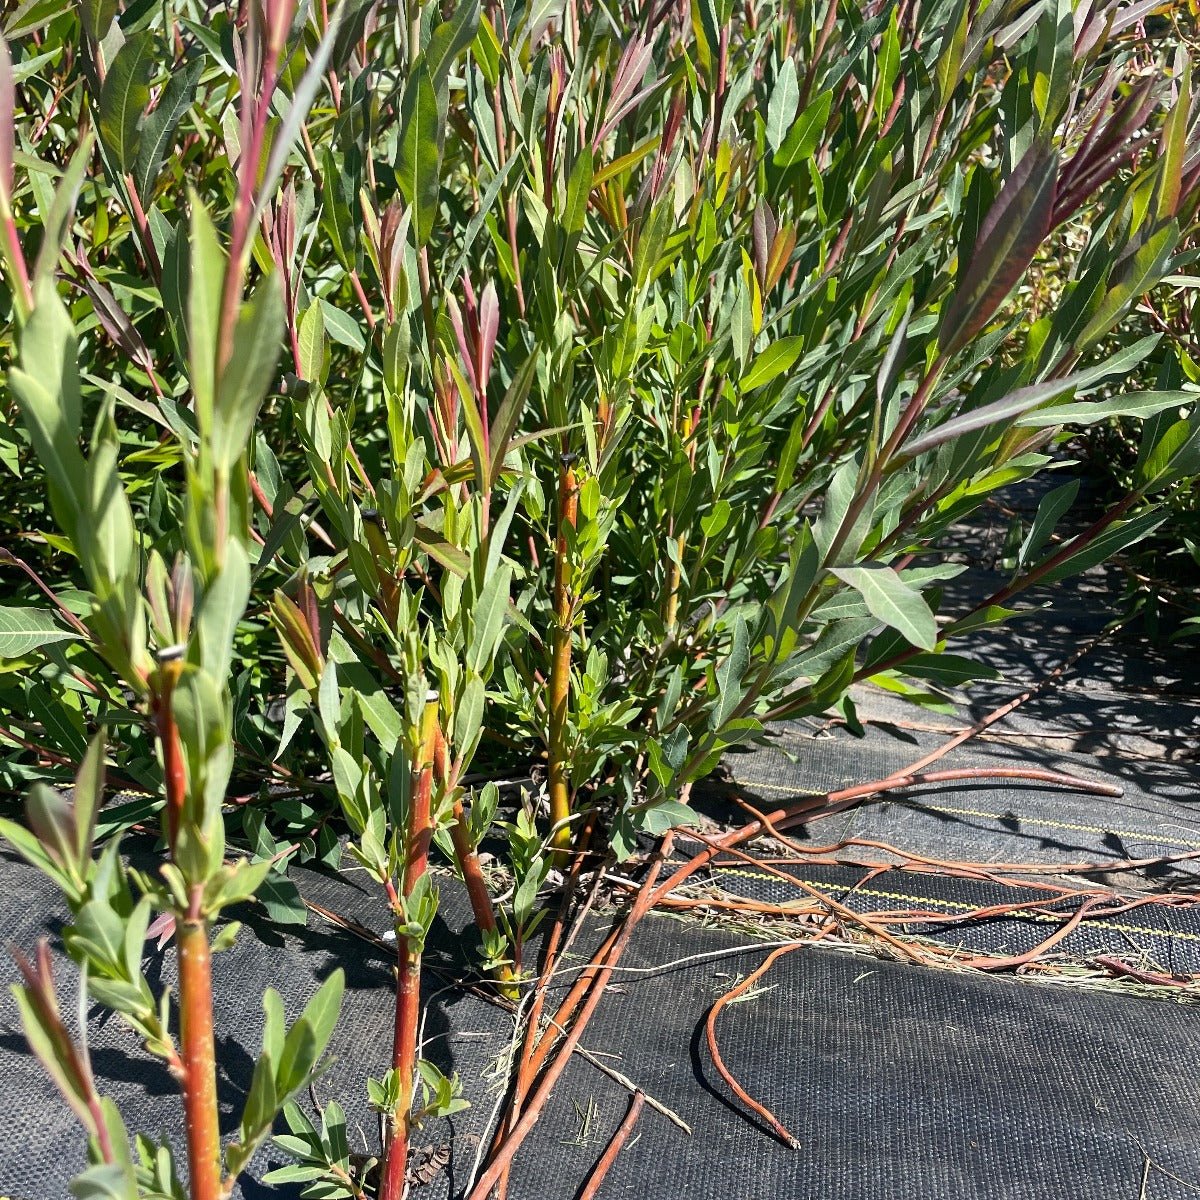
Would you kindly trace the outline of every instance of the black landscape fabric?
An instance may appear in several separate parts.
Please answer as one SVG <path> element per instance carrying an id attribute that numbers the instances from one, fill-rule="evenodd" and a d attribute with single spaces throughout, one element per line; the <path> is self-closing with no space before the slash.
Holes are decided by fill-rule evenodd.
<path id="1" fill-rule="evenodd" d="M 1189 1197 L 1200 1180 L 1200 1091 L 1194 1086 L 1200 1031 L 1195 1008 L 1171 1002 L 969 973 L 898 965 L 860 954 L 814 948 L 783 957 L 750 1000 L 727 1007 L 717 1026 L 724 1057 L 746 1086 L 777 1113 L 803 1143 L 799 1153 L 783 1148 L 730 1099 L 703 1049 L 702 1019 L 715 998 L 760 962 L 765 952 L 744 935 L 653 915 L 640 926 L 583 1042 L 693 1127 L 690 1137 L 649 1107 L 605 1184 L 602 1195 L 729 1197 L 1046 1197 Z M 266 986 L 278 987 L 293 1015 L 336 962 L 348 969 L 345 1015 L 331 1048 L 339 1061 L 317 1085 L 318 1097 L 344 1100 L 352 1143 L 361 1150 L 375 1143 L 374 1119 L 361 1100 L 361 1078 L 386 1065 L 391 1035 L 387 956 L 368 943 L 313 916 L 300 934 L 253 926 L 215 963 L 222 1098 L 229 1127 L 237 1118 L 261 1027 L 258 997 Z M 450 987 L 432 969 L 426 975 L 426 1054 L 467 1081 L 471 1110 L 423 1129 L 418 1145 L 450 1148 L 447 1167 L 413 1196 L 441 1200 L 464 1187 L 499 1095 L 487 1073 L 509 1046 L 511 1018 L 487 1002 Z M 66 1196 L 67 1181 L 82 1165 L 82 1137 L 38 1066 L 27 1056 L 7 998 L 0 1019 L 0 1100 L 8 1126 L 0 1147 L 0 1194 L 21 1200 Z M 512 1198 L 572 1198 L 626 1109 L 628 1092 L 576 1057 L 515 1164 Z M 177 1101 L 165 1069 L 138 1055 L 132 1036 L 96 1013 L 89 1024 L 93 1058 L 102 1089 L 120 1104 L 130 1125 L 179 1139 Z M 45 928 L 39 918 L 49 890 L 31 870 L 5 858 L 0 895 L 8 940 L 28 947 Z M 381 910 L 373 895 L 344 881 L 300 872 L 306 897 L 377 929 Z M 458 899 L 451 884 L 431 963 L 452 975 L 464 948 Z M 248 1200 L 298 1193 L 246 1182 L 239 1193 Z M 281 1155 L 267 1149 L 255 1164 L 258 1175 Z"/>

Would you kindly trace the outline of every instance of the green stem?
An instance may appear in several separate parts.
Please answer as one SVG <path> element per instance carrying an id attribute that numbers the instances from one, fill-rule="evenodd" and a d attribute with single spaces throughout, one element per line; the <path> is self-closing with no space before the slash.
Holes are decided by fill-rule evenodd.
<path id="1" fill-rule="evenodd" d="M 555 828 L 551 839 L 556 851 L 555 864 L 561 869 L 571 844 L 570 819 L 570 791 L 567 760 L 566 731 L 569 702 L 573 609 L 571 594 L 571 575 L 566 528 L 576 528 L 578 509 L 578 496 L 575 472 L 568 461 L 564 461 L 559 490 L 559 529 L 556 549 L 551 677 L 549 685 L 548 788 L 551 821 Z"/>

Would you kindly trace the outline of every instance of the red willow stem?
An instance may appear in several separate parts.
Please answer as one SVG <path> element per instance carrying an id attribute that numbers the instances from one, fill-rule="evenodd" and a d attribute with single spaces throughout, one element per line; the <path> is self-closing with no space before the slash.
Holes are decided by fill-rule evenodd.
<path id="1" fill-rule="evenodd" d="M 217 343 L 218 351 L 217 374 L 219 378 L 232 352 L 233 334 L 241 299 L 242 286 L 248 257 L 250 228 L 254 205 L 255 182 L 260 162 L 271 99 L 276 83 L 280 40 L 273 34 L 266 39 L 266 52 L 259 76 L 259 93 L 256 102 L 243 92 L 242 103 L 248 106 L 254 104 L 253 112 L 243 122 L 243 130 L 248 126 L 250 135 L 244 146 L 238 169 L 238 191 L 231 224 L 230 255 L 222 293 Z"/>
<path id="2" fill-rule="evenodd" d="M 180 998 L 180 1034 L 183 1069 L 183 1092 L 188 1147 L 190 1200 L 221 1200 L 223 1194 L 212 1009 L 211 961 L 207 923 L 199 914 L 201 888 L 194 891 L 191 909 L 186 919 L 178 922 L 176 927 Z"/>
<path id="3" fill-rule="evenodd" d="M 17 284 L 16 292 L 25 316 L 29 315 L 33 308 L 33 297 L 31 283 L 21 244 L 13 217 L 6 214 L 4 221 L 4 231 L 9 250 L 9 257 Z"/>
<path id="4" fill-rule="evenodd" d="M 126 173 L 124 180 L 129 199 L 129 206 L 133 225 L 137 233 L 146 263 L 157 282 L 161 282 L 162 268 L 150 231 L 148 218 L 136 189 L 132 174 Z M 153 382 L 153 375 L 150 371 L 150 377 Z"/>
<path id="5" fill-rule="evenodd" d="M 397 980 L 392 1065 L 399 1083 L 399 1098 L 391 1115 L 378 1200 L 401 1200 L 405 1186 L 420 1007 L 421 945 L 420 940 L 401 934 L 400 927 L 403 906 L 388 882 L 397 922 Z M 404 898 L 410 897 L 426 871 L 432 831 L 431 814 L 435 749 L 438 732 L 438 703 L 436 693 L 430 693 L 423 714 L 406 837 L 407 854 L 402 885 Z"/>
<path id="6" fill-rule="evenodd" d="M 165 811 L 167 823 L 167 845 L 173 856 L 183 814 L 186 791 L 186 777 L 181 739 L 172 711 L 173 692 L 182 668 L 181 662 L 176 658 L 161 663 L 152 702 L 155 724 L 162 757 L 166 803 Z"/>
<path id="7" fill-rule="evenodd" d="M 725 1064 L 719 1051 L 716 1035 L 716 1019 L 725 1006 L 735 1001 L 755 984 L 781 956 L 812 943 L 808 942 L 798 942 L 775 948 L 758 968 L 717 999 L 709 1011 L 705 1024 L 706 1039 L 710 1056 L 721 1077 L 742 1103 L 766 1122 L 784 1144 L 793 1150 L 798 1150 L 802 1144 L 767 1107 L 751 1097 Z M 812 941 L 819 940 L 820 935 Z"/>
<path id="8" fill-rule="evenodd" d="M 188 1150 L 190 1200 L 222 1200 L 222 1180 L 212 1003 L 211 966 L 208 924 L 201 911 L 203 885 L 192 885 L 189 910 L 176 921 L 176 940 L 178 956 L 182 1088 Z M 172 697 L 182 666 L 178 657 L 160 663 L 153 701 L 155 721 L 162 755 L 166 801 L 167 841 L 173 859 L 185 808 L 187 785 L 180 735 L 172 710 Z"/>
<path id="9" fill-rule="evenodd" d="M 765 814 L 765 821 L 757 819 L 733 830 L 719 838 L 708 840 L 705 848 L 679 867 L 667 880 L 656 888 L 653 903 L 657 904 L 721 852 L 751 839 L 766 831 L 769 825 L 784 829 L 832 815 L 869 797 L 900 789 L 934 783 L 992 778 L 1015 778 L 1050 783 L 1104 796 L 1120 796 L 1120 789 L 1110 785 L 1056 772 L 1022 768 L 962 768 L 917 774 L 906 768 L 892 776 L 844 789 L 808 797 Z"/>
<path id="10" fill-rule="evenodd" d="M 481 933 L 495 933 L 498 928 L 490 891 L 484 877 L 477 850 L 471 843 L 465 808 L 461 797 L 453 801 L 450 833 L 457 864 L 464 880 L 476 925 Z M 459 768 L 450 766 L 447 761 L 447 746 L 440 727 L 435 734 L 434 761 L 434 774 L 450 791 L 456 787 Z M 512 985 L 514 972 L 508 964 L 502 964 L 496 971 L 502 985 Z M 512 1000 L 517 998 L 516 988 L 502 986 L 501 991 Z"/>
<path id="11" fill-rule="evenodd" d="M 636 926 L 651 906 L 657 877 L 673 843 L 673 834 L 669 831 L 661 842 L 645 881 L 628 914 L 608 937 L 593 963 L 597 966 L 600 955 L 606 955 L 604 965 L 595 972 L 579 1013 L 530 1098 L 524 1112 L 469 1194 L 468 1200 L 485 1200 L 501 1176 L 541 1114 L 551 1092 L 573 1055 L 588 1021 L 598 1005 L 617 962 Z"/>
<path id="12" fill-rule="evenodd" d="M 628 1111 L 590 1175 L 578 1196 L 578 1200 L 594 1200 L 606 1176 L 623 1148 L 639 1117 L 645 1102 L 645 1094 L 639 1089 L 633 1093 Z"/>
<path id="13" fill-rule="evenodd" d="M 561 868 L 571 844 L 569 781 L 567 775 L 565 735 L 569 696 L 572 643 L 572 605 L 567 530 L 576 528 L 578 509 L 578 489 L 571 457 L 564 455 L 558 497 L 558 533 L 556 549 L 551 673 L 549 690 L 548 767 L 548 790 L 551 822 L 556 827 L 552 835 L 556 865 Z"/>

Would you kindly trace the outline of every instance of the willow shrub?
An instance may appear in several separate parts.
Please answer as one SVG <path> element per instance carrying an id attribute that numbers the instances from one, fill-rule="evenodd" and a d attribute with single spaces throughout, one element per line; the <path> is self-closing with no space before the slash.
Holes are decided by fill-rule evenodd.
<path id="1" fill-rule="evenodd" d="M 542 886 L 585 836 L 623 859 L 638 835 L 689 820 L 688 793 L 729 747 L 764 739 L 770 722 L 830 710 L 863 678 L 919 701 L 993 671 L 954 652 L 955 639 L 1018 613 L 1017 597 L 1108 558 L 1155 529 L 1162 500 L 1200 471 L 1200 413 L 1177 365 L 1149 336 L 1113 351 L 1106 336 L 1148 289 L 1192 260 L 1200 177 L 1190 65 L 1136 5 L 1068 0 L 794 5 L 713 0 L 651 4 L 257 4 L 27 3 L 7 9 L 0 63 L 0 236 L 8 359 L 1 438 L 8 603 L 0 612 L 0 718 L 8 786 L 38 781 L 7 839 L 60 884 L 73 914 L 63 938 L 92 998 L 117 1012 L 175 1075 L 184 1097 L 190 1196 L 222 1196 L 319 1063 L 338 1009 L 340 976 L 332 975 L 291 1029 L 268 991 L 263 1046 L 237 1134 L 222 1146 L 216 1118 L 209 952 L 237 936 L 224 910 L 255 895 L 277 921 L 305 919 L 288 861 L 349 855 L 376 880 L 398 942 L 396 1047 L 367 1090 L 385 1119 L 377 1171 L 349 1161 L 335 1104 L 315 1124 L 293 1103 L 282 1145 L 300 1160 L 278 1174 L 329 1195 L 399 1197 L 410 1128 L 463 1105 L 457 1085 L 416 1056 L 421 950 L 437 906 L 431 854 L 462 875 L 479 925 L 480 965 L 508 995 L 520 994 Z M 1051 489 L 1017 545 L 1012 579 L 974 607 L 944 606 L 945 533 L 1002 487 L 1058 465 L 1063 431 L 1118 415 L 1142 422 L 1131 490 L 1080 533 L 1051 541 L 1077 486 Z M 74 1187 L 83 1196 L 180 1195 L 171 1150 L 128 1136 L 63 1023 L 44 950 L 16 994 L 30 1040 L 85 1124 L 95 1164 Z M 155 989 L 143 972 L 149 924 L 175 932 L 178 995 Z M 112 835 L 160 815 L 162 868 L 127 867 Z M 1028 268 L 1044 254 L 1061 255 L 1062 290 L 1042 313 L 1022 290 Z M 489 782 L 516 766 L 537 781 L 514 811 Z M 502 902 L 477 853 L 485 835 L 507 848 Z M 45 785 L 79 771 L 70 800 Z M 103 805 L 104 764 L 121 801 Z M 1155 391 L 1122 387 L 1135 367 Z"/>

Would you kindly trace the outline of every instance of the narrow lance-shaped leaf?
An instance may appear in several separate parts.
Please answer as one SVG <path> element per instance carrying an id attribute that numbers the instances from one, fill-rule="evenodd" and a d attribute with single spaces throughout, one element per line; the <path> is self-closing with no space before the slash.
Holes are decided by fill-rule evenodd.
<path id="1" fill-rule="evenodd" d="M 50 610 L 25 607 L 0 607 L 0 659 L 12 659 L 21 658 L 45 645 L 78 639 L 79 635 L 76 631 L 63 628 Z"/>
<path id="2" fill-rule="evenodd" d="M 1034 145 L 1002 187 L 980 229 L 969 266 L 944 313 L 938 343 L 947 355 L 962 347 L 987 324 L 1024 273 L 1051 227 L 1058 164 L 1056 152 Z"/>
<path id="3" fill-rule="evenodd" d="M 836 567 L 831 570 L 837 578 L 860 593 L 872 615 L 889 627 L 897 630 L 913 644 L 925 650 L 932 650 L 937 642 L 937 627 L 933 614 L 922 595 L 903 581 L 893 568 L 879 564 L 871 564 L 849 567 Z"/>
<path id="4" fill-rule="evenodd" d="M 1177 215 L 1180 203 L 1183 167 L 1187 150 L 1187 135 L 1191 106 L 1191 84 L 1192 66 L 1190 58 L 1185 57 L 1183 70 L 1178 82 L 1178 97 L 1162 131 L 1162 150 L 1157 191 L 1157 215 L 1161 221 Z"/>
<path id="5" fill-rule="evenodd" d="M 197 85 L 204 68 L 204 60 L 197 56 L 189 59 L 171 74 L 155 108 L 146 118 L 141 132 L 133 174 L 136 188 L 144 206 L 148 204 L 172 138 L 181 119 L 193 102 Z"/>
<path id="6" fill-rule="evenodd" d="M 1183 391 L 1143 392 L 1124 393 L 1103 401 L 1071 403 L 1056 406 L 1046 410 L 1037 409 L 1019 416 L 1014 423 L 1021 427 L 1043 428 L 1062 424 L 1085 425 L 1120 417 L 1128 417 L 1143 420 L 1160 412 L 1200 402 L 1200 393 Z"/>
<path id="7" fill-rule="evenodd" d="M 326 66 L 339 33 L 346 10 L 354 6 L 340 3 L 331 14 L 324 34 L 316 50 L 309 59 L 307 67 L 292 96 L 291 106 L 272 142 L 271 151 L 265 170 L 259 183 L 258 196 L 251 220 L 251 228 L 255 226 L 264 208 L 273 199 L 276 184 L 282 172 L 319 88 L 323 86 Z"/>
<path id="8" fill-rule="evenodd" d="M 1039 553 L 1048 540 L 1061 517 L 1070 507 L 1079 491 L 1080 481 L 1076 479 L 1048 493 L 1041 501 L 1029 530 L 1018 551 L 1017 558 L 1018 566 L 1024 566 Z"/>
<path id="9" fill-rule="evenodd" d="M 59 1011 L 48 948 L 44 942 L 39 945 L 36 966 L 21 956 L 15 956 L 25 983 L 11 985 L 24 1032 L 31 1048 L 89 1134 L 95 1134 L 96 1127 L 91 1110 L 94 1089 Z"/>
<path id="10" fill-rule="evenodd" d="M 904 457 L 911 458 L 964 435 L 1013 418 L 1022 424 L 1043 425 L 1061 424 L 1074 418 L 1058 417 L 1059 413 L 1089 407 L 1082 405 L 1070 405 L 1038 411 L 1035 418 L 1024 421 L 1019 418 L 1068 390 L 1078 394 L 1109 378 L 1112 373 L 1112 362 L 1116 359 L 1126 360 L 1126 352 L 1119 352 L 1113 358 L 1062 379 L 1046 381 L 1019 389 L 1000 399 L 964 413 L 947 421 L 904 445 L 899 453 Z M 1144 352 L 1154 341 L 1148 338 L 1141 348 Z M 1119 406 L 1114 401 L 1114 413 Z"/>
<path id="11" fill-rule="evenodd" d="M 139 127 L 150 99 L 149 83 L 152 69 L 159 56 L 155 36 L 147 30 L 130 37 L 117 53 L 105 78 L 99 101 L 99 128 L 102 141 L 123 175 L 135 166 L 139 147 Z"/>
<path id="12" fill-rule="evenodd" d="M 517 428 L 528 397 L 537 366 L 537 357 L 531 355 L 511 383 L 492 420 L 488 441 L 492 458 L 490 466 L 490 483 L 494 486 L 503 467 L 505 457 L 511 449 L 510 442 Z"/>
<path id="13" fill-rule="evenodd" d="M 188 245 L 188 284 L 187 317 L 189 376 L 195 400 L 195 415 L 202 438 L 210 434 L 216 397 L 215 369 L 218 325 L 225 265 L 225 257 L 211 219 L 201 200 L 193 193 L 191 197 L 191 218 Z"/>
<path id="14" fill-rule="evenodd" d="M 479 25 L 480 0 L 464 0 L 455 5 L 452 16 L 434 29 L 424 53 L 425 62 L 431 80 L 436 90 L 444 87 L 450 70 L 457 56 L 473 41 Z"/>
<path id="15" fill-rule="evenodd" d="M 786 168 L 812 157 L 828 122 L 832 106 L 833 96 L 832 91 L 825 91 L 816 97 L 798 117 L 783 142 L 774 155 L 775 166 Z"/>
<path id="16" fill-rule="evenodd" d="M 409 80 L 402 106 L 402 131 L 396 172 L 400 187 L 413 213 L 413 227 L 418 249 L 428 244 L 436 217 L 440 186 L 441 124 L 435 87 L 426 68 L 422 65 Z"/>
<path id="17" fill-rule="evenodd" d="M 777 78 L 769 101 L 766 124 L 767 143 L 773 153 L 778 151 L 791 127 L 797 111 L 800 96 L 795 61 L 790 56 L 784 63 Z"/>
<path id="18" fill-rule="evenodd" d="M 1179 225 L 1172 219 L 1153 234 L 1131 255 L 1124 260 L 1110 278 L 1110 286 L 1084 330 L 1075 340 L 1073 348 L 1076 352 L 1086 348 L 1106 333 L 1120 318 L 1130 303 L 1145 294 L 1164 274 L 1179 237 Z"/>
<path id="19" fill-rule="evenodd" d="M 253 436 L 255 420 L 260 406 L 271 384 L 280 352 L 285 323 L 283 291 L 277 272 L 272 272 L 259 285 L 251 299 L 242 306 L 235 329 L 232 354 L 219 382 L 216 415 L 212 436 L 213 457 L 219 466 L 229 469 L 246 450 Z"/>
<path id="20" fill-rule="evenodd" d="M 801 336 L 784 337 L 773 343 L 757 357 L 741 380 L 742 390 L 748 392 L 764 386 L 792 367 L 804 349 L 805 339 Z"/>

